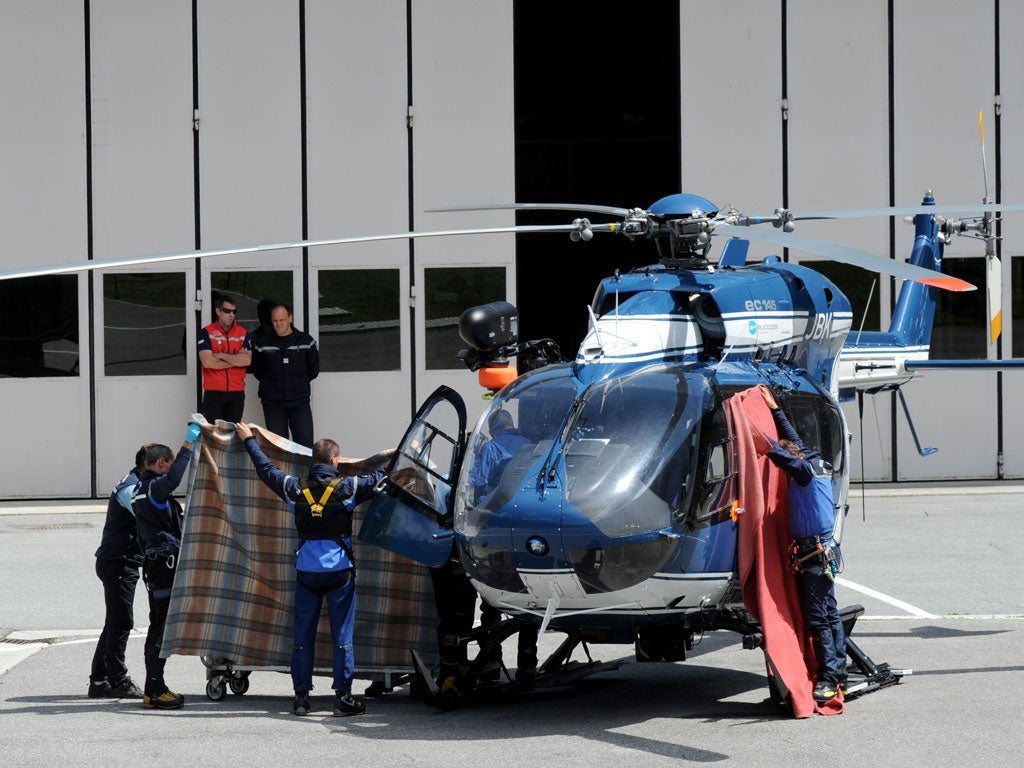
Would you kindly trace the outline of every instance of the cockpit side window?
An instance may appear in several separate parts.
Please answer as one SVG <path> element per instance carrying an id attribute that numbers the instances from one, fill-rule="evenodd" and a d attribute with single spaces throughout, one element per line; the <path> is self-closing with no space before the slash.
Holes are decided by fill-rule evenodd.
<path id="1" fill-rule="evenodd" d="M 705 524 L 708 519 L 730 510 L 736 494 L 735 476 L 736 472 L 733 454 L 733 444 L 728 432 L 728 426 L 724 411 L 720 405 L 716 405 L 712 411 L 705 416 L 705 432 L 701 455 L 702 474 L 693 509 L 691 524 Z"/>
<path id="2" fill-rule="evenodd" d="M 840 473 L 844 465 L 845 455 L 842 423 L 834 405 L 823 396 L 804 393 L 792 392 L 781 403 L 807 449 L 818 451 L 826 462 L 831 464 L 834 472 Z"/>

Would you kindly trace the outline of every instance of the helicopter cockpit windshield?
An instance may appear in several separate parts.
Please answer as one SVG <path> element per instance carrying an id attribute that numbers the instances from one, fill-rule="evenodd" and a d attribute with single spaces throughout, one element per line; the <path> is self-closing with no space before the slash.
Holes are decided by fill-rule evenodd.
<path id="1" fill-rule="evenodd" d="M 658 530 L 678 522 L 686 511 L 687 478 L 692 475 L 699 437 L 701 416 L 712 395 L 705 376 L 683 372 L 679 368 L 658 365 L 645 368 L 624 377 L 592 387 L 571 428 L 571 434 L 563 449 L 566 481 L 566 501 L 592 522 L 605 536 L 620 537 Z"/>
<path id="2" fill-rule="evenodd" d="M 520 490 L 564 482 L 563 499 L 568 511 L 605 536 L 618 538 L 650 533 L 680 522 L 687 515 L 691 482 L 698 455 L 702 415 L 713 405 L 714 395 L 706 376 L 657 363 L 621 377 L 584 387 L 574 377 L 559 376 L 529 377 L 496 397 L 481 419 L 468 448 L 462 475 L 465 491 L 456 510 L 456 527 L 471 536 L 512 499 Z M 502 440 L 500 457 L 495 459 L 488 443 Z M 493 437 L 495 422 L 504 422 L 504 437 Z"/>

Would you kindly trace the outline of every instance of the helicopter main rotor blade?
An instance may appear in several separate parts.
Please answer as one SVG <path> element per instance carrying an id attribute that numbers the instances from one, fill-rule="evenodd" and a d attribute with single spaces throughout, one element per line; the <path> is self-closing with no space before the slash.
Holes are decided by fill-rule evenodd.
<path id="1" fill-rule="evenodd" d="M 828 258 L 832 260 L 860 267 L 869 271 L 891 275 L 895 277 L 914 281 L 951 291 L 967 291 L 976 290 L 975 286 L 960 279 L 901 261 L 890 259 L 871 253 L 833 243 L 775 230 L 766 230 L 750 227 L 730 225 L 717 225 L 714 230 L 715 234 L 724 234 L 788 248 Z"/>
<path id="2" fill-rule="evenodd" d="M 858 218 L 908 216 L 922 214 L 979 214 L 987 212 L 1024 211 L 1024 204 L 975 204 L 890 207 L 855 209 L 840 209 L 791 214 L 794 220 L 846 219 Z"/>
<path id="3" fill-rule="evenodd" d="M 631 213 L 631 209 L 608 206 L 580 204 L 544 203 L 511 203 L 507 204 L 493 204 L 460 206 L 430 209 L 426 212 L 446 212 L 484 210 L 536 210 L 575 211 L 597 213 L 620 217 L 625 217 Z"/>
<path id="4" fill-rule="evenodd" d="M 563 225 L 526 225 L 492 228 L 457 230 L 413 232 L 368 236 L 287 242 L 242 247 L 174 252 L 142 256 L 85 261 L 55 265 L 0 270 L 0 280 L 91 271 L 95 270 L 221 256 L 246 254 L 311 247 L 462 235 L 480 235 L 536 232 L 537 233 L 580 232 L 581 225 L 567 224 Z M 598 224 L 593 229 L 602 229 Z"/>

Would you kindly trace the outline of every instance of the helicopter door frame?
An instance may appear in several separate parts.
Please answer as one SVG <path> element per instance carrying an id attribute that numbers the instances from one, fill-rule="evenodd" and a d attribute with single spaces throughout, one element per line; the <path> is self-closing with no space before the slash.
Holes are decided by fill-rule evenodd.
<path id="1" fill-rule="evenodd" d="M 420 406 L 387 467 L 386 476 L 379 489 L 411 509 L 431 517 L 451 519 L 454 503 L 453 488 L 460 472 L 466 443 L 467 409 L 462 396 L 449 386 L 441 385 Z M 429 420 L 434 409 L 445 403 L 453 407 L 458 423 L 457 435 L 453 436 Z M 447 467 L 438 466 L 430 460 L 431 449 L 438 438 L 451 445 L 451 457 Z M 449 491 L 440 499 L 437 492 L 442 485 Z"/>

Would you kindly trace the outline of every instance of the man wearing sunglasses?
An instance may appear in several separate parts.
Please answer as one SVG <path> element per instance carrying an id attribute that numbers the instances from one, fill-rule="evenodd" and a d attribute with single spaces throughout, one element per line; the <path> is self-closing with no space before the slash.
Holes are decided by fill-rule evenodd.
<path id="1" fill-rule="evenodd" d="M 237 305 L 229 296 L 218 295 L 214 301 L 217 320 L 200 331 L 198 341 L 198 353 L 203 372 L 203 400 L 200 411 L 210 424 L 219 418 L 233 423 L 241 421 L 244 407 L 246 369 L 251 363 L 251 344 L 250 337 L 245 328 L 236 323 Z"/>

